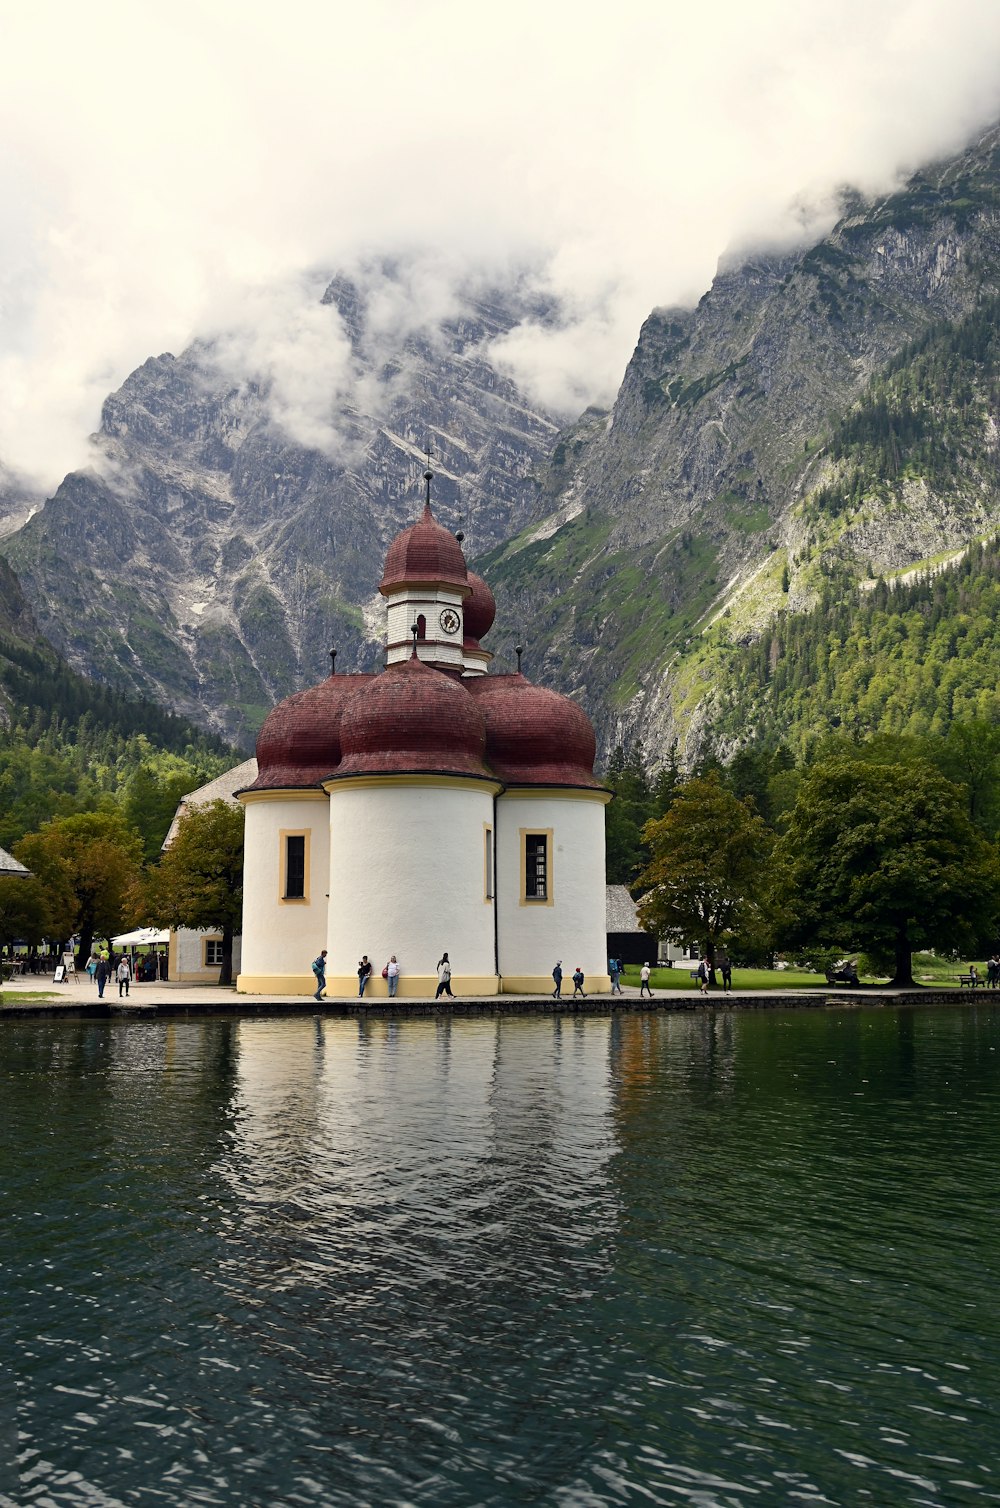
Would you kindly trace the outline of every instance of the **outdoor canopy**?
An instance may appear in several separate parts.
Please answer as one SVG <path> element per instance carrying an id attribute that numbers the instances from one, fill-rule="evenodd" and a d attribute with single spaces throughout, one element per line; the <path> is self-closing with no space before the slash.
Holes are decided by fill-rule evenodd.
<path id="1" fill-rule="evenodd" d="M 112 937 L 111 942 L 114 947 L 127 947 L 167 943 L 169 939 L 169 931 L 149 927 L 138 929 L 128 933 Z"/>

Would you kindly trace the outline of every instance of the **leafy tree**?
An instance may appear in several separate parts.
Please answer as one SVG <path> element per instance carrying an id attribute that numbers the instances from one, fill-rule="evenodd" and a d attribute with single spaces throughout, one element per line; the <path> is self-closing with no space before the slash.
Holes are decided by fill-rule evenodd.
<path id="1" fill-rule="evenodd" d="M 81 966 L 90 955 L 94 936 L 109 936 L 120 929 L 126 916 L 129 895 L 138 878 L 142 854 L 140 837 L 117 810 L 103 810 L 54 819 L 16 845 L 16 856 L 34 872 L 43 888 L 52 936 L 63 939 L 78 933 L 78 962 Z"/>
<path id="2" fill-rule="evenodd" d="M 873 952 L 889 950 L 894 960 L 894 984 L 912 986 L 911 951 L 923 947 L 950 949 L 974 945 L 995 924 L 1000 876 L 998 856 L 970 821 L 964 792 L 927 763 L 881 765 L 843 755 L 819 763 L 805 776 L 786 832 L 778 844 L 777 858 L 784 875 L 788 941 L 809 940 L 836 942 L 848 937 Z"/>
<path id="3" fill-rule="evenodd" d="M 685 782 L 665 816 L 648 824 L 643 834 L 653 856 L 637 882 L 646 892 L 639 904 L 640 922 L 646 931 L 683 940 L 699 938 L 706 958 L 713 964 L 718 943 L 742 932 L 759 933 L 766 925 L 766 865 L 774 837 L 749 800 L 742 801 L 726 788 L 715 770 Z"/>
<path id="4" fill-rule="evenodd" d="M 28 879 L 20 878 L 0 878 L 0 948 L 8 947 L 16 941 L 23 941 L 35 946 L 50 933 L 50 916 L 43 884 L 36 878 Z"/>
<path id="5" fill-rule="evenodd" d="M 232 983 L 233 937 L 242 920 L 244 819 L 242 809 L 229 802 L 218 800 L 204 805 L 189 808 L 180 821 L 177 834 L 147 879 L 142 907 L 146 923 L 163 927 L 220 930 L 223 956 L 220 984 Z"/>

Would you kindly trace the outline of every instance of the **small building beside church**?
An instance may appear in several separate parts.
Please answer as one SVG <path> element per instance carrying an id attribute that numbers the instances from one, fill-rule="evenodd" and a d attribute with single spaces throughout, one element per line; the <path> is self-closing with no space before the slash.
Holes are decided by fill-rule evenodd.
<path id="1" fill-rule="evenodd" d="M 605 806 L 611 795 L 594 775 L 595 733 L 577 703 L 515 674 L 489 674 L 491 655 L 480 643 L 494 623 L 496 605 L 488 585 L 467 567 L 460 541 L 432 517 L 429 472 L 423 516 L 391 542 L 380 587 L 387 609 L 386 664 L 378 674 L 337 674 L 284 700 L 266 719 L 257 741 L 257 778 L 236 794 L 246 811 L 242 963 L 236 987 L 244 993 L 313 993 L 312 961 L 325 947 L 329 995 L 358 994 L 358 964 L 365 954 L 374 966 L 367 994 L 386 995 L 381 969 L 394 954 L 400 966 L 399 998 L 427 998 L 437 991 L 437 961 L 448 951 L 455 996 L 552 992 L 552 967 L 560 960 L 567 978 L 578 964 L 595 990 L 608 990 L 605 920 Z"/>

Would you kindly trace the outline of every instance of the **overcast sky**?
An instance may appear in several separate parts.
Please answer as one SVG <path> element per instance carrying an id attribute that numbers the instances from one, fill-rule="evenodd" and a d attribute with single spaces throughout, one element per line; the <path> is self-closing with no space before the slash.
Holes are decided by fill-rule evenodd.
<path id="1" fill-rule="evenodd" d="M 643 318 L 656 305 L 697 300 L 727 248 L 789 235 L 807 210 L 817 231 L 834 186 L 848 181 L 877 192 L 926 159 L 952 151 L 1000 113 L 1000 6 L 993 0 L 717 0 L 714 5 L 675 0 L 507 0 L 495 7 L 462 0 L 286 0 L 86 1 L 0 0 L 0 460 L 50 488 L 82 461 L 103 400 L 146 356 L 183 348 L 195 334 L 226 330 L 231 364 L 273 377 L 291 431 L 306 439 L 344 374 L 343 343 L 316 301 L 328 273 L 389 251 L 414 257 L 408 305 L 386 307 L 386 321 L 445 313 L 469 267 L 498 275 L 528 265 L 564 307 L 562 328 L 521 331 L 503 355 L 534 395 L 567 416 L 614 396 Z"/>

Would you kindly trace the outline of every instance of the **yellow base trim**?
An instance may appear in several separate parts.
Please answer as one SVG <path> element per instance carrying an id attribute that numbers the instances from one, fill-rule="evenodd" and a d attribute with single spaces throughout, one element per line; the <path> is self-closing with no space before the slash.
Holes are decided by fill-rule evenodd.
<path id="1" fill-rule="evenodd" d="M 314 976 L 273 976 L 241 974 L 236 981 L 237 992 L 252 994 L 311 995 L 317 990 Z M 487 996 L 499 994 L 500 981 L 495 975 L 483 976 L 453 976 L 451 986 L 454 997 Z M 395 999 L 434 999 L 439 982 L 436 976 L 408 976 L 400 975 Z M 327 975 L 326 994 L 329 998 L 358 998 L 358 979 L 356 973 L 344 976 Z M 363 999 L 388 999 L 388 983 L 377 971 L 369 980 Z"/>
<path id="2" fill-rule="evenodd" d="M 529 976 L 475 976 L 455 975 L 450 982 L 455 999 L 510 994 L 540 997 L 552 995 L 554 987 L 551 975 Z M 315 977 L 302 975 L 256 975 L 240 974 L 235 982 L 238 993 L 264 995 L 306 996 L 315 994 Z M 401 976 L 395 998 L 399 1000 L 434 999 L 438 984 L 436 976 Z M 326 995 L 332 999 L 358 999 L 357 975 L 327 976 Z M 377 973 L 369 980 L 363 999 L 368 1000 L 384 1000 L 388 998 L 388 982 Z M 610 994 L 611 984 L 609 975 L 585 977 L 584 994 Z M 562 1000 L 571 999 L 573 992 L 571 973 L 566 973 L 562 985 Z"/>

